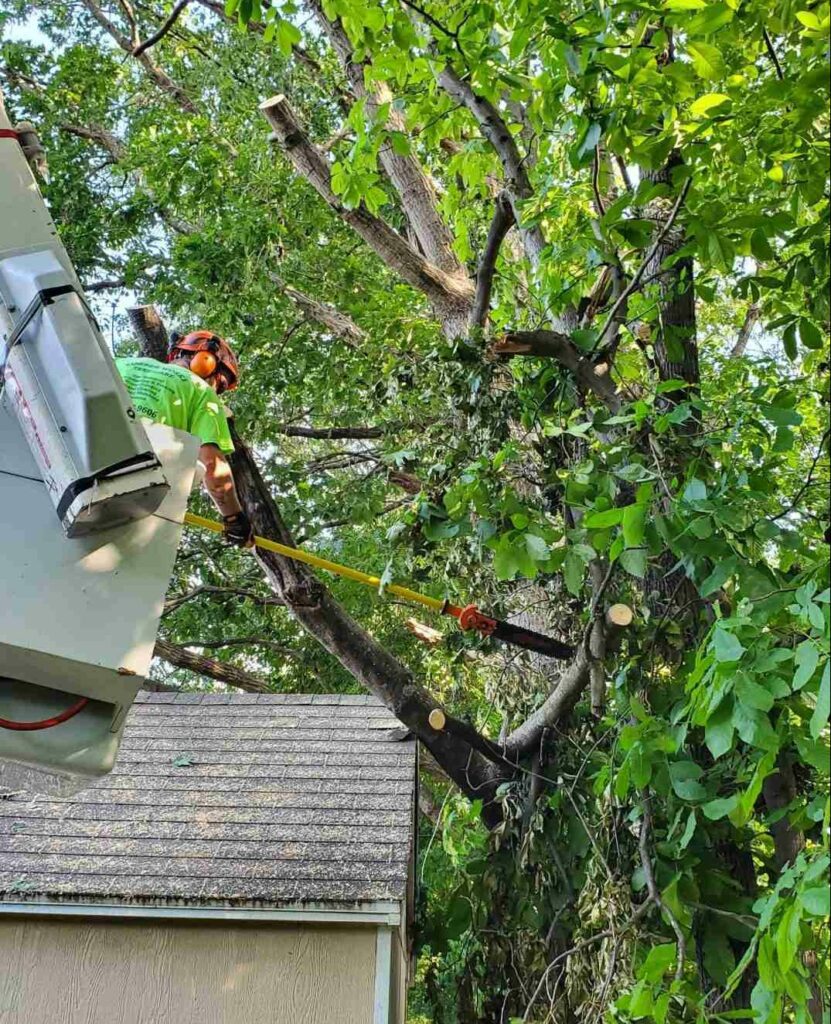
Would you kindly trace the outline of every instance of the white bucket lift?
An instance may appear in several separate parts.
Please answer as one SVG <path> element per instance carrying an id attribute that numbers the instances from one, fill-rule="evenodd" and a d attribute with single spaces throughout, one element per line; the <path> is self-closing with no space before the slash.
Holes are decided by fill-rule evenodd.
<path id="1" fill-rule="evenodd" d="M 9 122 L 0 96 L 0 491 L 0 719 L 18 727 L 0 726 L 0 758 L 59 772 L 95 776 L 111 769 L 126 713 L 148 670 L 194 472 L 198 439 L 163 426 L 144 427 L 119 376 Z M 47 728 L 26 728 L 27 723 L 58 720 Z"/>

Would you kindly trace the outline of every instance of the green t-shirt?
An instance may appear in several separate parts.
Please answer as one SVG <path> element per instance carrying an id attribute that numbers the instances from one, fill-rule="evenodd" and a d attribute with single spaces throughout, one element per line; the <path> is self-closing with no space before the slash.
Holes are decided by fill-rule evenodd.
<path id="1" fill-rule="evenodd" d="M 213 389 L 205 382 L 185 368 L 147 358 L 116 358 L 115 363 L 125 383 L 138 415 L 189 433 L 199 438 L 203 444 L 214 444 L 227 454 L 234 450 L 224 408 Z"/>

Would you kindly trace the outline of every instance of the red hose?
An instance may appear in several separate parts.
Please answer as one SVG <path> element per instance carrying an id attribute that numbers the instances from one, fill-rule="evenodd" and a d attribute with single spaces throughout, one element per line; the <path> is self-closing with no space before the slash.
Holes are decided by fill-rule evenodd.
<path id="1" fill-rule="evenodd" d="M 52 717 L 38 721 L 18 722 L 0 718 L 0 728 L 16 731 L 36 731 L 54 727 L 70 719 L 80 712 L 89 702 L 89 698 L 83 697 L 68 709 Z"/>

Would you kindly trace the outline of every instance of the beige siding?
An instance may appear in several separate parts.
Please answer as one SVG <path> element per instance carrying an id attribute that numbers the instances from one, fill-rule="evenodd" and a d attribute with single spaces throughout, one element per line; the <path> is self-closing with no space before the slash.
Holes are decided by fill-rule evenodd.
<path id="1" fill-rule="evenodd" d="M 372 1024 L 374 991 L 375 929 L 370 928 L 262 926 L 140 922 L 0 918 L 0 1024 Z"/>

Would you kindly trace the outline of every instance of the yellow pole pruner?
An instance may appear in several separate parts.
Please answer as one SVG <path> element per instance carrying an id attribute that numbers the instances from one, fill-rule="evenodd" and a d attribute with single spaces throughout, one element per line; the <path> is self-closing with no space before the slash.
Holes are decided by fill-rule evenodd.
<path id="1" fill-rule="evenodd" d="M 383 590 L 412 603 L 422 605 L 437 613 L 457 618 L 461 630 L 477 630 L 483 635 L 557 659 L 567 659 L 573 655 L 574 648 L 556 639 L 482 613 L 474 603 L 461 608 L 447 601 L 425 595 L 406 587 L 393 583 L 384 586 Z M 335 574 L 380 591 L 383 583 L 379 577 L 320 557 L 303 549 L 295 548 L 255 535 L 254 543 L 257 547 Z M 188 512 L 183 519 L 187 525 L 221 534 L 224 526 L 219 522 Z"/>

